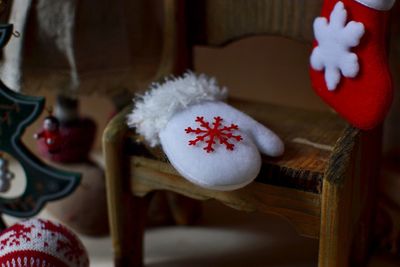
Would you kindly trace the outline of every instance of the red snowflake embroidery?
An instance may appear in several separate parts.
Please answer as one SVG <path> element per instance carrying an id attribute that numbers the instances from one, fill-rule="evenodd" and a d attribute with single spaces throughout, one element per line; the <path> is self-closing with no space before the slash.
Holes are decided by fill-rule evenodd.
<path id="1" fill-rule="evenodd" d="M 20 224 L 16 224 L 16 225 L 9 229 L 10 230 L 6 230 L 1 234 L 4 235 L 8 232 L 12 233 L 5 239 L 1 241 L 0 249 L 4 249 L 5 246 L 17 246 L 24 242 L 30 242 L 31 240 L 30 234 L 31 234 L 33 226 L 27 226 Z"/>
<path id="2" fill-rule="evenodd" d="M 204 117 L 197 117 L 195 121 L 200 125 L 200 128 L 193 129 L 189 127 L 184 130 L 188 134 L 196 134 L 196 138 L 189 141 L 189 146 L 195 146 L 198 142 L 203 142 L 207 144 L 203 149 L 208 153 L 215 151 L 214 146 L 218 140 L 220 145 L 225 145 L 226 149 L 232 151 L 235 145 L 229 142 L 230 139 L 236 140 L 238 142 L 242 140 L 242 137 L 239 135 L 233 135 L 232 132 L 240 129 L 239 128 L 238 125 L 232 124 L 229 126 L 223 126 L 222 123 L 223 119 L 220 116 L 214 117 L 214 121 L 210 127 L 210 123 L 204 120 Z"/>

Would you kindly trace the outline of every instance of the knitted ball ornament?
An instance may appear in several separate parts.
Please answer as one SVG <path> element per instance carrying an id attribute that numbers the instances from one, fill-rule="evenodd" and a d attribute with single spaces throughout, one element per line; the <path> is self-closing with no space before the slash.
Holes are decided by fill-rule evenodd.
<path id="1" fill-rule="evenodd" d="M 27 221 L 21 222 L 14 225 L 2 232 L 0 236 L 0 267 L 6 267 L 10 266 L 17 267 L 88 267 L 89 265 L 88 255 L 83 245 L 77 237 L 72 232 L 62 225 L 47 220 L 39 219 L 32 219 Z"/>

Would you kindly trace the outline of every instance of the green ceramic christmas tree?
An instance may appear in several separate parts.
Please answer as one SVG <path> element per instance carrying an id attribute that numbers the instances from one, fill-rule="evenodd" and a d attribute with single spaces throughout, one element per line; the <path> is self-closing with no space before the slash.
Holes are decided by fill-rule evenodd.
<path id="1" fill-rule="evenodd" d="M 0 197 L 0 214 L 6 214 L 17 217 L 29 217 L 33 216 L 39 212 L 46 202 L 53 200 L 59 199 L 71 193 L 79 183 L 80 179 L 79 174 L 59 170 L 45 164 L 29 151 L 21 141 L 22 135 L 26 127 L 36 120 L 43 110 L 45 99 L 41 97 L 35 97 L 22 95 L 11 90 L 0 81 L 0 151 L 7 153 L 17 160 L 21 165 L 26 175 L 27 182 L 25 192 L 17 198 L 4 198 Z M 0 50 L 6 45 L 12 35 L 13 29 L 13 25 L 0 25 Z M 2 221 L 0 216 L 0 225 Z"/>

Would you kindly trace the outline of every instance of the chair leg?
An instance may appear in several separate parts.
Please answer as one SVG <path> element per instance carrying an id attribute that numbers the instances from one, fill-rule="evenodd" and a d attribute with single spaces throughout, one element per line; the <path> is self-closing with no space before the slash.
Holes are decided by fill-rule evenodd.
<path id="1" fill-rule="evenodd" d="M 370 254 L 371 242 L 371 234 L 372 224 L 376 208 L 376 193 L 379 170 L 381 130 L 376 128 L 376 130 L 362 133 L 358 138 L 352 159 L 349 166 L 342 184 L 341 184 L 325 178 L 322 195 L 320 239 L 319 258 L 319 267 L 349 267 L 366 266 Z"/>
<path id="2" fill-rule="evenodd" d="M 193 199 L 174 193 L 169 192 L 167 193 L 168 203 L 174 220 L 177 225 L 192 225 L 198 221 L 202 214 L 202 206 L 200 201 Z"/>
<path id="3" fill-rule="evenodd" d="M 359 213 L 355 230 L 352 247 L 350 261 L 350 266 L 366 266 L 371 254 L 373 239 L 372 235 L 376 216 L 378 193 L 378 183 L 380 172 L 380 168 L 382 144 L 382 128 L 378 128 L 374 130 L 364 133 L 361 137 L 361 148 L 359 152 L 360 164 L 359 168 L 360 176 L 359 183 L 357 184 L 356 191 L 359 196 L 357 200 L 357 206 Z"/>
<path id="4" fill-rule="evenodd" d="M 103 134 L 103 145 L 106 168 L 106 182 L 108 210 L 110 229 L 113 245 L 115 266 L 120 267 L 139 267 L 143 266 L 143 237 L 147 206 L 150 196 L 142 198 L 134 197 L 131 192 L 130 181 L 130 170 L 127 156 L 124 156 L 123 149 L 126 130 L 118 128 L 118 125 L 126 125 L 120 121 L 125 121 L 125 116 L 116 116 L 108 125 Z"/>
<path id="5" fill-rule="evenodd" d="M 131 196 L 129 200 L 129 204 L 125 203 L 127 208 L 124 212 L 124 225 L 122 226 L 123 232 L 123 236 L 120 237 L 119 242 L 120 242 L 119 253 L 115 253 L 114 264 L 115 262 L 115 267 L 142 267 L 144 262 L 143 258 L 144 254 L 143 248 L 144 240 L 144 235 L 147 213 L 147 208 L 150 200 L 150 196 L 142 198 Z"/>
<path id="6" fill-rule="evenodd" d="M 352 190 L 347 185 L 341 188 L 325 180 L 323 188 L 321 216 L 321 222 L 319 246 L 319 267 L 349 267 L 349 260 L 352 240 L 351 223 L 351 202 L 349 205 L 348 196 Z M 345 195 L 348 199 L 344 199 Z"/>
<path id="7" fill-rule="evenodd" d="M 107 189 L 107 196 L 110 230 L 113 243 L 114 261 L 116 267 L 143 267 L 143 239 L 148 207 L 152 194 L 142 198 L 133 196 L 130 190 L 129 181 L 129 172 L 122 170 L 127 170 L 124 165 L 124 160 L 119 156 L 110 158 L 110 154 L 106 154 L 107 174 L 106 173 Z"/>

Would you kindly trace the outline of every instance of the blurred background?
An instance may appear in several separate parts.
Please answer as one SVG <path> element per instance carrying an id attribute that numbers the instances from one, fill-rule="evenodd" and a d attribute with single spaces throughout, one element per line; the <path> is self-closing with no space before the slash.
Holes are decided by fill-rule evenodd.
<path id="1" fill-rule="evenodd" d="M 287 221 L 279 217 L 254 214 L 250 216 L 232 210 L 214 202 L 206 202 L 204 209 L 204 215 L 200 225 L 195 227 L 166 227 L 150 228 L 146 233 L 146 262 L 151 266 L 245 266 L 316 266 L 317 258 L 318 241 L 306 239 L 298 236 L 295 230 Z M 296 42 L 288 39 L 273 37 L 250 37 L 222 48 L 212 48 L 196 47 L 194 52 L 196 72 L 204 73 L 216 77 L 220 84 L 228 87 L 231 96 L 262 102 L 269 102 L 310 109 L 332 112 L 312 90 L 308 73 L 309 57 L 311 49 L 310 44 Z M 102 158 L 101 135 L 108 121 L 117 111 L 121 102 L 128 104 L 135 93 L 143 93 L 147 88 L 146 83 L 130 82 L 129 73 L 135 78 L 136 64 L 142 64 L 150 74 L 159 61 L 151 59 L 146 60 L 146 51 L 137 48 L 130 50 L 130 69 L 122 74 L 119 82 L 111 83 L 107 88 L 95 89 L 102 84 L 86 82 L 93 65 L 87 64 L 80 70 L 79 62 L 87 63 L 86 59 L 93 56 L 78 52 L 75 60 L 78 65 L 76 73 L 82 83 L 78 85 L 66 84 L 65 80 L 71 80 L 70 70 L 71 62 L 66 63 L 59 68 L 68 67 L 66 78 L 54 79 L 47 83 L 42 82 L 47 77 L 45 71 L 38 77 L 29 70 L 33 63 L 40 55 L 31 56 L 34 50 L 43 53 L 46 43 L 35 42 L 31 30 L 41 37 L 41 31 L 23 27 L 19 30 L 24 36 L 15 42 L 22 42 L 22 54 L 29 59 L 22 63 L 21 69 L 25 71 L 28 82 L 21 84 L 21 91 L 30 94 L 44 96 L 48 107 L 54 106 L 58 94 L 64 90 L 71 90 L 73 97 L 79 100 L 79 113 L 94 120 L 97 125 L 97 130 L 91 156 L 99 167 L 105 167 Z M 395 167 L 400 149 L 400 100 L 396 89 L 395 103 L 387 120 L 385 137 L 383 181 L 388 181 L 392 190 L 389 194 L 395 195 L 400 189 L 400 174 Z M 105 235 L 101 237 L 88 237 L 81 235 L 89 251 L 94 267 L 112 266 L 111 239 Z M 398 259 L 400 255 L 396 247 L 389 246 L 386 253 L 377 253 L 369 266 L 400 266 Z M 391 56 L 391 65 L 397 87 L 400 68 L 400 35 L 396 27 L 393 30 Z M 156 35 L 163 23 L 158 10 L 146 15 L 146 24 L 138 26 L 131 23 L 127 26 L 131 31 L 153 29 Z M 44 112 L 41 118 L 28 128 L 23 140 L 30 150 L 38 154 L 37 144 L 32 135 L 41 127 L 44 117 L 48 115 Z M 114 42 L 111 49 L 104 48 L 104 60 L 112 57 L 119 42 Z M 400 244 L 399 235 L 394 233 L 389 242 Z M 157 1 L 149 1 L 148 9 L 157 10 Z M 138 48 L 147 46 L 145 40 L 136 39 L 129 42 L 141 42 Z M 139 20 L 138 16 L 124 14 L 124 18 L 131 18 L 135 23 Z M 46 209 L 40 216 L 54 218 Z M 118 95 L 111 93 L 114 88 L 122 93 Z M 11 17 L 18 26 L 18 16 Z M 47 68 L 51 70 L 53 66 L 50 59 Z M 395 223 L 392 227 L 400 230 L 400 225 Z M 22 188 L 24 183 L 22 178 L 18 180 Z M 400 218 L 400 212 L 391 214 Z M 8 223 L 15 220 L 11 218 L 7 218 Z M 82 51 L 88 50 L 87 46 L 83 46 Z M 16 0 L 14 4 L 25 4 Z M 400 207 L 400 202 L 393 201 Z M 128 5 L 132 10 L 136 7 Z M 397 185 L 397 191 L 392 185 Z"/>
<path id="2" fill-rule="evenodd" d="M 195 52 L 195 72 L 204 73 L 216 77 L 220 85 L 227 86 L 231 96 L 264 102 L 270 102 L 310 109 L 330 110 L 312 90 L 308 74 L 308 60 L 311 47 L 308 43 L 300 43 L 287 39 L 275 37 L 252 37 L 232 44 L 224 48 L 210 48 L 196 47 Z M 101 151 L 101 137 L 100 133 L 110 118 L 110 114 L 114 111 L 113 103 L 108 96 L 103 96 L 95 93 L 92 95 L 80 96 L 81 105 L 81 113 L 89 116 L 95 119 L 99 127 L 99 133 L 96 138 L 95 150 Z M 24 141 L 33 148 L 36 144 L 30 135 L 41 125 L 41 119 L 27 131 Z M 48 106 L 54 105 L 57 94 L 47 90 L 40 90 L 34 94 L 46 96 Z M 148 87 L 137 88 L 137 93 L 143 93 Z"/>

